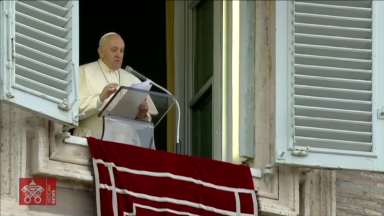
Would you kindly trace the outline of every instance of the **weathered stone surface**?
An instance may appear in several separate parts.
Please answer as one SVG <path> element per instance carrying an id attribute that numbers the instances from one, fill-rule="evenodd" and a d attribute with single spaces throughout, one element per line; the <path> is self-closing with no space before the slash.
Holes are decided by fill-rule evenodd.
<path id="1" fill-rule="evenodd" d="M 384 174 L 376 173 L 365 172 L 343 171 L 337 171 L 336 190 L 336 200 L 337 216 L 352 216 L 357 215 L 380 216 L 384 215 Z"/>
<path id="2" fill-rule="evenodd" d="M 39 142 L 35 144 L 49 147 L 48 139 L 39 138 L 39 136 L 49 137 L 48 129 L 48 124 L 43 123 L 47 121 L 38 121 L 37 128 L 30 128 L 26 122 L 33 121 L 35 117 L 29 113 L 6 104 L 0 103 L 0 163 L 1 167 L 0 172 L 0 216 L 61 216 L 65 215 L 80 216 L 96 215 L 95 198 L 92 185 L 87 185 L 83 182 L 73 182 L 58 179 L 57 186 L 58 205 L 54 206 L 20 206 L 18 198 L 19 188 L 19 178 L 24 177 L 32 177 L 31 172 L 33 158 L 37 158 L 40 156 L 33 151 L 31 140 L 36 139 L 47 142 Z M 70 166 L 63 163 L 57 163 L 62 166 L 53 167 L 51 174 L 55 170 L 65 169 Z M 35 132 L 41 129 L 44 133 L 40 134 Z M 76 172 L 75 168 L 69 171 Z M 90 169 L 88 166 L 83 169 Z M 48 177 L 58 177 L 51 175 Z M 44 161 L 43 165 L 48 162 Z M 44 175 L 39 177 L 45 177 Z"/>

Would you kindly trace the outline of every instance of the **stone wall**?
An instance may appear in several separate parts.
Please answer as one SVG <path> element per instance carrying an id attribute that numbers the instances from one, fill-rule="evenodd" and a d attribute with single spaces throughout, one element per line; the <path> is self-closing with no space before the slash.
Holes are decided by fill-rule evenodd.
<path id="1" fill-rule="evenodd" d="M 18 195 L 19 193 L 19 178 L 24 177 L 31 177 L 31 159 L 39 156 L 31 153 L 31 137 L 28 136 L 26 122 L 26 118 L 34 115 L 14 107 L 11 107 L 0 102 L 0 183 L 0 216 L 78 216 L 89 216 L 96 215 L 96 210 L 95 195 L 92 189 L 85 190 L 79 182 L 63 180 L 58 179 L 57 184 L 57 200 L 58 204 L 55 206 L 31 206 L 19 205 Z M 56 171 L 65 166 L 64 162 L 62 167 L 56 167 Z M 46 130 L 48 134 L 48 128 Z"/>
<path id="2" fill-rule="evenodd" d="M 380 216 L 384 215 L 384 174 L 376 173 L 361 172 L 351 171 L 338 171 L 337 173 L 336 188 L 337 216 L 353 216 L 357 215 Z"/>

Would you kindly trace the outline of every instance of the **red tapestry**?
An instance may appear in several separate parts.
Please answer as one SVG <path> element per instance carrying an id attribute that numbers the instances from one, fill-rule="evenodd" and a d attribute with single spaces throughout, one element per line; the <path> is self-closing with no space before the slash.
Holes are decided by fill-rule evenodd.
<path id="1" fill-rule="evenodd" d="M 175 216 L 179 215 L 198 216 L 221 216 L 225 215 L 244 216 L 257 216 L 256 199 L 250 169 L 245 166 L 202 158 L 171 153 L 124 144 L 99 140 L 94 138 L 87 138 L 89 147 L 93 158 L 97 199 L 97 210 L 98 216 Z"/>

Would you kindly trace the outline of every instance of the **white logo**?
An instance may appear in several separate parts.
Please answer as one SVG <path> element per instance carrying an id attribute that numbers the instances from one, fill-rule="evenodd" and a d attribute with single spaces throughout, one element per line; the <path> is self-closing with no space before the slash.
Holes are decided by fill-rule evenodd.
<path id="1" fill-rule="evenodd" d="M 35 203 L 40 203 L 41 201 L 41 194 L 44 190 L 42 186 L 38 185 L 32 180 L 32 181 L 29 185 L 25 185 L 21 190 L 24 194 L 26 196 L 24 199 L 25 203 L 30 203 L 32 200 L 32 196 L 34 199 Z"/>

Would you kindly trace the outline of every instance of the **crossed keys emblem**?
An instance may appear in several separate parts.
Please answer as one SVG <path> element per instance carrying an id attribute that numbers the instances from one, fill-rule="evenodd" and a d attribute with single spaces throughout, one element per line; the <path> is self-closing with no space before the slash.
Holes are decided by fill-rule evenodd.
<path id="1" fill-rule="evenodd" d="M 24 193 L 25 197 L 24 199 L 25 203 L 30 203 L 32 200 L 32 196 L 34 199 L 35 203 L 40 203 L 42 199 L 41 198 L 41 194 L 44 190 L 42 186 L 38 185 L 32 180 L 32 182 L 28 185 L 26 185 L 20 190 Z"/>

